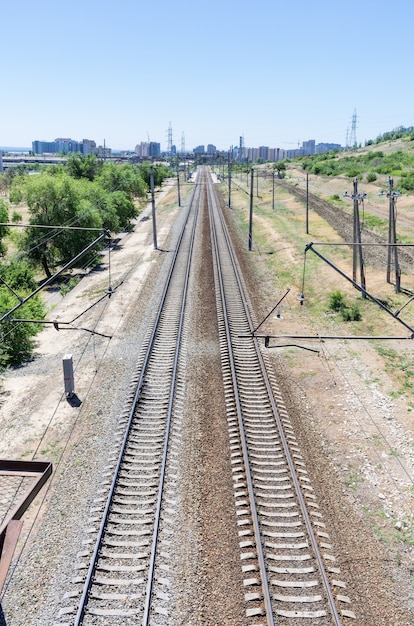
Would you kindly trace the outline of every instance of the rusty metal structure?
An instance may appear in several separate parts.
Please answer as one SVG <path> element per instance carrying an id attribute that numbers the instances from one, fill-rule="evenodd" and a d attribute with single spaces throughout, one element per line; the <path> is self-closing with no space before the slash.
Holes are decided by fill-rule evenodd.
<path id="1" fill-rule="evenodd" d="M 0 460 L 0 491 L 1 495 L 0 510 L 0 592 L 2 592 L 23 523 L 21 518 L 52 473 L 52 464 L 48 462 Z"/>

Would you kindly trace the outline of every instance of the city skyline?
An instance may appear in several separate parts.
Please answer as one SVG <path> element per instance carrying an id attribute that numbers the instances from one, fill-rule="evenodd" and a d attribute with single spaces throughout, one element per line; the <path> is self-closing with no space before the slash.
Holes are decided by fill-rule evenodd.
<path id="1" fill-rule="evenodd" d="M 173 130 L 173 142 L 180 151 L 184 133 L 186 151 L 200 144 L 212 143 L 224 151 L 237 144 L 242 134 L 246 146 L 272 146 L 288 150 L 313 137 L 317 142 L 345 145 L 355 109 L 357 113 L 356 137 L 359 144 L 397 127 L 413 125 L 410 40 L 414 5 L 408 0 L 397 0 L 387 12 L 374 0 L 331 3 L 326 0 L 316 0 L 311 5 L 304 0 L 279 5 L 269 0 L 261 0 L 252 7 L 246 0 L 211 1 L 200 20 L 192 2 L 186 0 L 173 4 L 160 0 L 156 13 L 150 5 L 123 0 L 115 4 L 110 0 L 75 1 L 64 5 L 46 0 L 23 0 L 3 7 L 1 29 L 3 56 L 2 75 L 4 88 L 0 116 L 0 146 L 28 147 L 35 138 L 51 140 L 55 137 L 92 137 L 116 150 L 133 150 L 137 143 L 148 140 L 159 142 L 163 151 L 167 148 L 169 123 Z M 399 36 L 386 38 L 390 29 Z"/>
<path id="2" fill-rule="evenodd" d="M 79 153 L 85 156 L 91 154 L 100 157 L 115 154 L 134 154 L 140 158 L 154 157 L 171 154 L 184 154 L 182 145 L 180 150 L 174 145 L 168 146 L 167 150 L 162 150 L 160 142 L 149 142 L 142 141 L 136 145 L 134 149 L 114 150 L 105 144 L 99 146 L 94 140 L 88 139 L 79 140 L 71 138 L 57 138 L 53 141 L 33 140 L 31 147 L 25 146 L 0 146 L 0 153 L 27 152 L 35 155 L 64 154 L 74 154 Z M 256 161 L 259 157 L 265 160 L 275 161 L 286 158 L 303 155 L 311 155 L 315 153 L 321 153 L 331 150 L 337 150 L 346 149 L 346 146 L 330 143 L 318 143 L 313 139 L 302 142 L 292 149 L 286 149 L 268 146 L 245 146 L 243 137 L 239 136 L 239 145 L 231 146 L 229 150 L 222 151 L 213 144 L 202 144 L 185 150 L 185 154 L 215 154 L 232 153 L 232 158 L 239 160 L 247 159 Z"/>

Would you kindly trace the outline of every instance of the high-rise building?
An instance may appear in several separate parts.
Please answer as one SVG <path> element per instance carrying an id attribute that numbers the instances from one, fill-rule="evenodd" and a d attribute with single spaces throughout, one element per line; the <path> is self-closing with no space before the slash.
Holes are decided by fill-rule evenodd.
<path id="1" fill-rule="evenodd" d="M 53 141 L 48 141 L 36 140 L 32 142 L 32 150 L 35 154 L 39 155 L 47 153 L 53 153 L 51 154 L 62 153 L 68 154 L 71 153 L 80 153 L 86 156 L 88 154 L 97 154 L 96 141 L 85 139 L 81 142 L 67 138 L 58 138 Z"/>
<path id="2" fill-rule="evenodd" d="M 89 154 L 95 155 L 97 150 L 96 142 L 92 140 L 84 139 L 82 141 L 82 153 L 85 157 Z"/>
<path id="3" fill-rule="evenodd" d="M 150 142 L 149 145 L 149 156 L 153 157 L 160 156 L 161 151 L 160 148 L 160 143 L 154 142 Z"/>
<path id="4" fill-rule="evenodd" d="M 303 155 L 307 156 L 315 154 L 315 141 L 314 139 L 302 142 L 302 145 Z"/>
<path id="5" fill-rule="evenodd" d="M 148 157 L 149 155 L 149 146 L 150 146 L 149 142 L 140 142 L 142 143 L 136 145 L 135 150 L 136 153 L 138 157 L 143 158 Z"/>
<path id="6" fill-rule="evenodd" d="M 259 158 L 266 160 L 270 159 L 269 158 L 269 148 L 266 146 L 260 146 L 259 149 Z"/>

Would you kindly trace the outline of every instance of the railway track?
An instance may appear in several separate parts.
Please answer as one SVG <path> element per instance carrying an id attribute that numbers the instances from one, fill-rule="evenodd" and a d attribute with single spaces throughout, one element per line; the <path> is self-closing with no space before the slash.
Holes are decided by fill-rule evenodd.
<path id="1" fill-rule="evenodd" d="M 152 610 L 162 616 L 166 611 L 163 606 L 168 596 L 169 579 L 161 574 L 169 569 L 164 562 L 169 543 L 171 514 L 174 508 L 174 498 L 168 483 L 174 482 L 174 454 L 171 450 L 177 436 L 173 429 L 179 429 L 179 418 L 174 418 L 174 404 L 180 397 L 180 363 L 189 275 L 202 186 L 195 186 L 190 204 L 172 260 L 156 317 L 128 396 L 124 415 L 120 422 L 120 446 L 112 468 L 108 468 L 109 484 L 102 487 L 102 493 L 95 503 L 90 532 L 96 539 L 85 539 L 85 550 L 78 555 L 82 561 L 78 564 L 79 576 L 74 580 L 75 586 L 65 597 L 70 603 L 60 611 L 58 624 L 104 624 L 123 623 L 130 618 L 135 623 L 150 624 Z"/>
<path id="2" fill-rule="evenodd" d="M 252 333 L 253 325 L 230 240 L 208 170 L 204 168 L 199 171 L 156 317 L 137 367 L 120 424 L 118 449 L 91 514 L 91 528 L 79 557 L 78 572 L 55 623 L 60 626 L 131 624 L 169 625 L 174 622 L 174 599 L 181 591 L 174 587 L 174 534 L 180 498 L 177 469 L 182 449 L 181 444 L 182 406 L 185 390 L 186 314 L 188 292 L 191 287 L 191 266 L 199 212 L 209 206 L 224 387 L 234 489 L 235 519 L 238 535 L 246 605 L 245 612 L 246 624 L 304 624 L 340 624 L 342 618 L 353 618 L 329 539 L 276 380 L 268 375 L 264 357 Z"/>
<path id="3" fill-rule="evenodd" d="M 339 208 L 335 207 L 327 201 L 312 193 L 308 193 L 308 199 L 310 207 L 324 219 L 334 228 L 344 241 L 353 242 L 353 225 L 349 215 Z M 362 239 L 362 243 L 375 244 L 379 246 L 365 246 L 364 251 L 364 257 L 365 261 L 377 268 L 386 267 L 387 259 L 387 252 L 384 246 L 386 239 L 363 225 L 361 235 Z M 399 264 L 402 271 L 411 274 L 414 259 L 414 255 L 411 247 L 400 247 L 398 252 Z M 296 197 L 306 205 L 306 190 L 282 180 L 277 180 L 277 185 Z"/>
<path id="4" fill-rule="evenodd" d="M 229 237 L 216 195 L 211 185 L 209 189 L 212 232 L 214 241 L 218 312 L 221 330 L 223 372 L 226 382 L 229 434 L 233 460 L 234 495 L 238 519 L 242 567 L 245 575 L 246 599 L 252 606 L 247 609 L 248 617 L 265 616 L 267 624 L 281 623 L 281 619 L 286 618 L 290 624 L 301 623 L 307 618 L 311 618 L 313 624 L 341 624 L 341 617 L 354 618 L 354 613 L 348 607 L 350 600 L 343 591 L 346 584 L 339 579 L 340 571 L 336 566 L 331 544 L 279 390 L 275 378 L 270 377 L 258 343 L 253 334 L 254 327 Z"/>

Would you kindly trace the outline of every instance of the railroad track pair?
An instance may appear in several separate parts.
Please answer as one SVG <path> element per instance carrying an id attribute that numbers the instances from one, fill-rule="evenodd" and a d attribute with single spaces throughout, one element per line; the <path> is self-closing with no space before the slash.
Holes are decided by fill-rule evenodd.
<path id="1" fill-rule="evenodd" d="M 219 205 L 219 200 L 207 168 L 200 168 L 154 322 L 134 377 L 124 413 L 120 421 L 118 449 L 109 478 L 94 506 L 91 533 L 80 556 L 79 575 L 64 602 L 55 625 L 136 624 L 174 624 L 174 600 L 181 591 L 174 586 L 174 544 L 180 495 L 177 480 L 177 466 L 181 453 L 182 404 L 185 390 L 186 315 L 198 218 L 207 197 L 210 220 L 222 365 L 234 491 L 235 514 L 246 605 L 245 618 L 248 624 L 303 623 L 303 619 L 312 618 L 312 624 L 340 624 L 342 618 L 353 618 L 325 526 L 276 381 L 268 376 L 261 350 L 251 331 L 253 327 L 237 263 Z"/>

